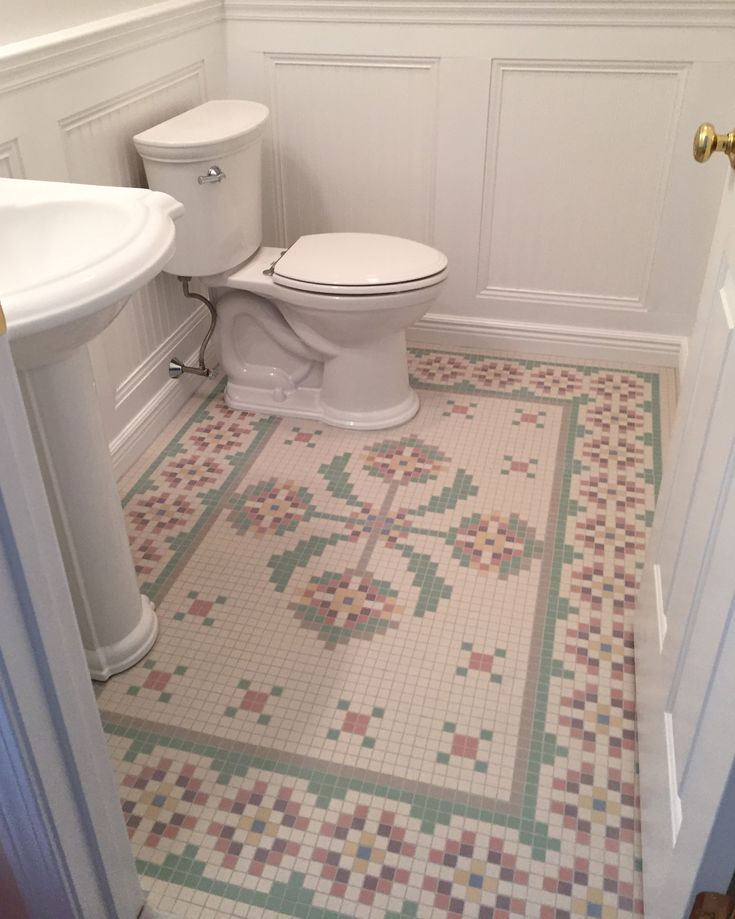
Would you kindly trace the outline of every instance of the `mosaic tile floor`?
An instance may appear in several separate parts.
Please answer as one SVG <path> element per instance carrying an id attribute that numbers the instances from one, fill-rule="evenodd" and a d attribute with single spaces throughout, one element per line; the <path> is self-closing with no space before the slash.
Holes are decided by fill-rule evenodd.
<path id="1" fill-rule="evenodd" d="M 153 905 L 182 916 L 415 917 L 613 917 L 642 915 L 636 793 L 632 610 L 661 464 L 661 404 L 670 400 L 668 374 L 414 349 L 410 368 L 423 405 L 415 420 L 386 432 L 350 432 L 314 423 L 228 411 L 217 387 L 166 443 L 128 491 L 124 504 L 142 588 L 157 604 L 162 634 L 147 660 L 104 685 L 98 696 L 136 861 Z"/>

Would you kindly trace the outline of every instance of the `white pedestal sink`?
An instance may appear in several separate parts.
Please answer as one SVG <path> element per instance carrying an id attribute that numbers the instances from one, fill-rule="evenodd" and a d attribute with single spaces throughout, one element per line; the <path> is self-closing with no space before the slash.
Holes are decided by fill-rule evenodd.
<path id="1" fill-rule="evenodd" d="M 0 299 L 6 316 L 12 353 L 17 365 L 91 675 L 101 681 L 137 662 L 157 639 L 158 623 L 151 602 L 139 593 L 111 461 L 98 410 L 86 343 L 113 320 L 132 293 L 159 272 L 174 253 L 174 220 L 184 209 L 170 196 L 147 190 L 0 179 Z"/>

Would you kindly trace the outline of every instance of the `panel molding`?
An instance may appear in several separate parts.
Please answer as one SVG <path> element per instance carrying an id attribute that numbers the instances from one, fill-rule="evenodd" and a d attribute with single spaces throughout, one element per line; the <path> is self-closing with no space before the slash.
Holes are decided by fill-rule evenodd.
<path id="1" fill-rule="evenodd" d="M 696 585 L 675 664 L 672 680 L 667 699 L 667 709 L 673 713 L 682 687 L 686 657 L 690 653 L 698 623 L 710 612 L 703 604 L 708 578 L 712 569 L 712 564 L 726 511 L 732 496 L 732 483 L 735 477 L 735 444 L 733 444 L 728 455 L 722 481 L 722 486 L 718 493 L 711 526 L 704 549 L 702 562 L 699 568 Z M 699 725 L 692 734 L 692 740 L 685 752 L 679 772 L 678 788 L 681 794 L 685 789 L 694 758 L 698 750 L 697 741 L 699 734 Z M 720 646 L 709 676 L 706 694 L 709 693 L 721 656 L 722 649 Z M 731 622 L 735 613 L 735 605 L 731 604 L 728 622 Z"/>
<path id="2" fill-rule="evenodd" d="M 595 295 L 542 289 L 525 288 L 513 288 L 498 286 L 488 286 L 479 290 L 476 295 L 478 299 L 507 303 L 511 302 L 534 306 L 540 304 L 557 308 L 578 307 L 609 310 L 613 308 L 617 311 L 626 310 L 638 313 L 645 312 L 645 305 L 640 298 Z"/>
<path id="3" fill-rule="evenodd" d="M 714 301 L 710 306 L 704 325 L 702 353 L 705 353 L 705 342 L 716 342 L 714 349 L 710 344 L 707 363 L 700 363 L 697 372 L 698 387 L 704 374 L 710 377 L 713 396 L 709 414 L 696 411 L 696 399 L 689 404 L 685 425 L 690 430 L 699 422 L 703 424 L 700 434 L 701 449 L 693 465 L 687 469 L 680 452 L 675 455 L 671 472 L 673 488 L 657 513 L 662 522 L 661 533 L 678 533 L 678 541 L 671 555 L 672 560 L 667 566 L 666 576 L 662 580 L 663 607 L 668 611 L 678 595 L 677 572 L 681 570 L 682 557 L 692 514 L 696 512 L 694 497 L 697 484 L 701 481 L 704 448 L 713 431 L 713 420 L 718 400 L 723 395 L 723 378 L 726 373 L 728 357 L 735 339 L 735 324 L 729 302 L 735 289 L 735 281 L 727 258 L 722 256 Z M 682 509 L 681 483 L 691 479 L 691 492 L 686 503 L 683 522 L 677 524 L 676 513 Z M 698 567 L 696 584 L 702 580 L 701 572 L 704 565 L 708 564 L 708 552 L 704 551 Z M 660 541 L 654 550 L 660 562 L 668 553 L 662 552 Z M 686 571 L 694 571 L 692 559 L 686 558 Z M 714 509 L 709 523 L 714 527 L 716 516 Z M 672 708 L 676 695 L 668 695 L 669 702 Z M 678 686 L 680 673 L 673 678 L 673 685 Z"/>
<path id="4" fill-rule="evenodd" d="M 16 137 L 4 143 L 0 143 L 0 177 L 20 179 L 25 177 L 25 172 L 22 160 L 19 143 Z"/>
<path id="5" fill-rule="evenodd" d="M 134 51 L 221 21 L 223 17 L 222 0 L 167 0 L 151 7 L 135 10 L 68 29 L 13 43 L 0 48 L 0 94 L 41 82 L 51 80 L 65 73 L 130 52 Z"/>
<path id="6" fill-rule="evenodd" d="M 133 89 L 106 99 L 102 102 L 77 112 L 60 120 L 59 125 L 64 138 L 65 151 L 68 155 L 69 136 L 79 128 L 138 102 L 160 93 L 165 90 L 189 81 L 195 79 L 198 84 L 200 98 L 204 99 L 205 85 L 204 60 L 200 60 L 195 63 L 169 73 L 162 77 L 138 86 Z M 66 156 L 71 170 L 71 164 Z"/>
<path id="7" fill-rule="evenodd" d="M 557 0 L 436 0 L 432 2 L 413 2 L 407 0 L 324 0 L 224 0 L 224 15 L 227 20 L 247 20 L 378 23 L 417 23 L 451 25 L 538 25 L 595 26 L 708 28 L 731 27 L 735 24 L 735 2 L 727 0 L 587 0 L 580 2 Z"/>
<path id="8" fill-rule="evenodd" d="M 657 366 L 679 367 L 681 349 L 687 340 L 679 336 L 650 334 L 586 327 L 514 322 L 471 316 L 460 316 L 428 313 L 408 330 L 407 337 L 410 344 L 455 345 L 486 350 L 494 348 L 533 354 L 553 354 L 576 359 L 616 360 L 625 363 L 633 362 Z"/>
<path id="9" fill-rule="evenodd" d="M 664 733 L 669 797 L 669 813 L 671 824 L 671 845 L 675 845 L 683 819 L 682 803 L 678 788 L 676 758 L 673 723 L 673 717 L 671 711 L 665 711 L 663 716 L 664 720 Z"/>
<path id="10" fill-rule="evenodd" d="M 660 566 L 657 562 L 652 565 L 652 577 L 653 581 L 655 606 L 658 629 L 658 643 L 659 653 L 663 653 L 663 649 L 667 631 L 668 631 L 668 621 L 664 605 L 661 572 Z"/>
<path id="11" fill-rule="evenodd" d="M 374 68 L 384 70 L 405 71 L 409 70 L 430 72 L 434 77 L 431 137 L 426 149 L 429 164 L 424 203 L 424 234 L 427 241 L 433 241 L 436 193 L 438 110 L 438 70 L 440 61 L 439 57 L 352 54 L 342 55 L 327 53 L 269 53 L 265 55 L 269 78 L 269 103 L 273 138 L 272 159 L 276 228 L 280 240 L 285 242 L 287 234 L 287 218 L 285 188 L 285 165 L 279 132 L 280 116 L 277 81 L 278 67 L 294 66 L 315 67 L 342 67 L 352 69 Z"/>
<path id="12" fill-rule="evenodd" d="M 646 312 L 646 295 L 650 284 L 672 164 L 676 150 L 674 141 L 683 106 L 689 66 L 685 61 L 668 63 L 570 59 L 553 60 L 498 59 L 492 63 L 485 152 L 486 171 L 482 197 L 482 207 L 476 295 L 478 299 L 535 306 L 542 305 L 560 308 L 578 308 Z M 494 229 L 494 205 L 497 183 L 497 157 L 500 146 L 500 133 L 503 108 L 503 83 L 506 73 L 596 74 L 629 74 L 643 76 L 670 76 L 676 80 L 674 103 L 669 116 L 666 136 L 661 138 L 660 147 L 667 152 L 658 174 L 651 224 L 646 231 L 647 259 L 639 290 L 636 297 L 590 294 L 558 290 L 507 287 L 489 283 L 490 259 Z"/>

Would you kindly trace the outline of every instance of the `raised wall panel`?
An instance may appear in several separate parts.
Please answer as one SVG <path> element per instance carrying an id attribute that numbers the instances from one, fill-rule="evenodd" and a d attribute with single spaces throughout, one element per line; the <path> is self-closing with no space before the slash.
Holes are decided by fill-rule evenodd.
<path id="1" fill-rule="evenodd" d="M 427 242 L 433 239 L 435 180 L 437 86 L 438 65 L 434 59 L 316 55 L 269 55 L 273 141 L 273 175 L 276 197 L 276 226 L 280 244 L 291 244 L 301 235 L 319 232 L 373 232 L 403 236 Z"/>
<path id="2" fill-rule="evenodd" d="M 686 72 L 682 66 L 640 63 L 498 61 L 493 65 L 477 296 L 508 302 L 644 311 L 671 161 Z"/>
<path id="3" fill-rule="evenodd" d="M 205 100 L 203 61 L 91 108 L 64 119 L 60 123 L 70 179 L 82 183 L 124 186 L 142 186 L 146 185 L 142 163 L 135 150 L 131 137 L 137 133 Z M 116 430 L 127 421 L 126 416 L 139 408 L 133 398 L 128 412 L 122 404 L 134 393 L 136 386 L 150 372 L 149 357 L 191 316 L 192 308 L 182 297 L 178 283 L 172 276 L 162 274 L 132 297 L 131 301 L 95 343 L 95 348 L 103 350 L 106 374 L 112 383 L 114 406 L 124 416 L 115 423 Z"/>
<path id="4" fill-rule="evenodd" d="M 14 139 L 4 143 L 0 143 L 0 177 L 5 178 L 24 178 L 24 171 L 19 148 L 17 140 Z"/>

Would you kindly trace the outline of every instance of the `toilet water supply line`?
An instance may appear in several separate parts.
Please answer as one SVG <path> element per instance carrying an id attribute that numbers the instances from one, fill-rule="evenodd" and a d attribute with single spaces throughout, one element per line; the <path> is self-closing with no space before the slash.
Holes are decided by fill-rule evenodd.
<path id="1" fill-rule="evenodd" d="M 197 300 L 206 305 L 210 313 L 210 325 L 206 335 L 199 349 L 197 366 L 187 365 L 176 357 L 171 358 L 169 362 L 169 377 L 177 379 L 185 373 L 191 373 L 207 377 L 211 376 L 211 370 L 205 365 L 205 351 L 215 330 L 217 315 L 214 304 L 207 298 L 202 295 L 190 291 L 189 284 L 191 277 L 177 276 L 181 283 L 185 297 Z"/>

